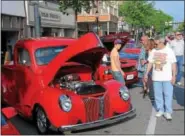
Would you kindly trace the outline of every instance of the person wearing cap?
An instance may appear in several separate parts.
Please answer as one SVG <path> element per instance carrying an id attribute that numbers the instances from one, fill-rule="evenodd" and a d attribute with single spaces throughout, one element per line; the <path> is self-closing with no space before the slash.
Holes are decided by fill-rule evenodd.
<path id="1" fill-rule="evenodd" d="M 119 57 L 119 55 L 118 51 L 121 49 L 122 45 L 122 41 L 120 39 L 116 39 L 114 42 L 114 47 L 111 52 L 110 55 L 111 63 L 111 67 L 113 78 L 118 81 L 124 84 L 125 84 L 124 75 L 124 73 L 122 69 L 121 70 L 121 65 Z"/>
<path id="2" fill-rule="evenodd" d="M 172 49 L 164 45 L 165 40 L 159 36 L 154 38 L 154 40 L 156 44 L 156 48 L 153 49 L 149 55 L 148 62 L 149 62 L 147 68 L 144 78 L 146 82 L 148 80 L 148 76 L 150 72 L 151 68 L 152 70 L 152 76 L 153 86 L 155 101 L 156 108 L 157 112 L 156 117 L 160 117 L 163 115 L 167 120 L 171 120 L 172 118 L 171 113 L 172 115 L 172 110 L 173 90 L 173 85 L 175 84 L 176 74 L 176 58 L 174 53 Z"/>
<path id="3" fill-rule="evenodd" d="M 176 56 L 177 62 L 177 70 L 176 83 L 179 85 L 181 85 L 182 71 L 184 60 L 183 61 L 184 57 L 184 41 L 182 37 L 182 34 L 180 32 L 176 32 L 175 35 L 175 39 L 173 40 L 168 40 L 168 42 L 166 46 L 171 47 L 174 52 Z"/>

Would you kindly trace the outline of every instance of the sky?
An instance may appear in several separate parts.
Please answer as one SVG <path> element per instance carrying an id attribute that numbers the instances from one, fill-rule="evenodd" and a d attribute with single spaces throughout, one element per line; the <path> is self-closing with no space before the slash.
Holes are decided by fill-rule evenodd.
<path id="1" fill-rule="evenodd" d="M 184 20 L 184 1 L 155 1 L 155 7 L 156 9 L 160 9 L 166 13 L 170 15 L 174 18 L 174 21 L 179 21 L 177 22 L 181 21 L 180 22 Z"/>

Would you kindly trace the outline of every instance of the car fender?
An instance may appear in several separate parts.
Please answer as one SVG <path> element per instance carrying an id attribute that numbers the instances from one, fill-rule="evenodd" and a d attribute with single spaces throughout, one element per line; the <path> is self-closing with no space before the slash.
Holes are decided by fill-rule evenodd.
<path id="1" fill-rule="evenodd" d="M 110 109 L 112 113 L 114 112 L 121 113 L 129 111 L 131 105 L 130 101 L 132 100 L 130 98 L 128 101 L 124 101 L 120 96 L 119 91 L 121 87 L 121 86 L 125 86 L 123 85 L 119 82 L 115 80 L 110 80 L 104 83 L 104 84 L 108 92 L 107 92 L 109 96 L 110 100 L 109 102 L 110 104 Z M 114 101 L 111 101 L 112 100 Z M 120 106 L 121 105 L 123 106 Z"/>
<path id="2" fill-rule="evenodd" d="M 68 91 L 63 91 L 59 89 L 55 88 L 49 88 L 42 90 L 40 94 L 36 95 L 35 96 L 32 102 L 33 107 L 32 108 L 34 111 L 35 105 L 37 105 L 41 106 L 44 110 L 50 122 L 53 126 L 58 128 L 59 127 L 63 125 L 65 125 L 76 124 L 79 120 L 83 122 L 85 122 L 86 118 L 85 111 L 85 107 L 81 98 L 72 92 Z M 63 111 L 59 104 L 59 97 L 64 94 L 67 95 L 71 98 L 72 104 L 72 109 L 68 112 Z"/>

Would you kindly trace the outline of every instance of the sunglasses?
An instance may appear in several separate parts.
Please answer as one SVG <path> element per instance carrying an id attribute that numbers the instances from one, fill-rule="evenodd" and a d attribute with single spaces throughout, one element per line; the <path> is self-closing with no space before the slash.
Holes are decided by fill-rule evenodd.
<path id="1" fill-rule="evenodd" d="M 181 34 L 176 34 L 176 36 L 179 36 L 183 34 Z"/>

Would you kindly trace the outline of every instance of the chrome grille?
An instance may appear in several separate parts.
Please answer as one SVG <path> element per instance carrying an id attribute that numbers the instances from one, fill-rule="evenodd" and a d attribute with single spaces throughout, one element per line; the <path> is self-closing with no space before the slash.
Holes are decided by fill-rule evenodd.
<path id="1" fill-rule="evenodd" d="M 90 122 L 106 118 L 110 117 L 109 116 L 109 98 L 107 94 L 103 95 L 105 96 L 98 97 L 84 98 L 83 97 L 84 106 L 85 104 L 86 116 L 86 121 L 89 122 Z"/>
<path id="2" fill-rule="evenodd" d="M 84 98 L 83 101 L 85 105 L 86 114 L 87 122 L 91 122 L 97 120 L 98 120 L 99 116 L 99 99 L 95 98 Z"/>

